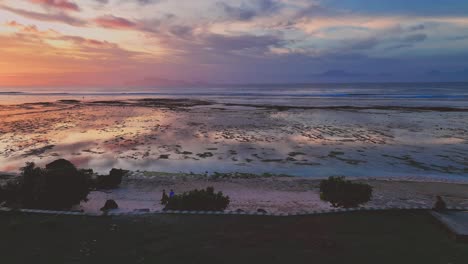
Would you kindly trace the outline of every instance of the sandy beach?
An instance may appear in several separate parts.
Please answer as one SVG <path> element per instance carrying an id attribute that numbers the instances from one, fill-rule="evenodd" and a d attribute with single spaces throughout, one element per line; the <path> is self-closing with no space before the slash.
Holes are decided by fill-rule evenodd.
<path id="1" fill-rule="evenodd" d="M 125 180 L 119 189 L 108 191 L 95 191 L 90 193 L 88 203 L 82 203 L 80 209 L 97 213 L 107 199 L 115 199 L 119 204 L 119 212 L 129 212 L 140 209 L 162 210 L 163 206 L 159 202 L 163 188 L 167 191 L 173 189 L 176 193 L 213 186 L 216 191 L 221 191 L 230 197 L 231 202 L 227 210 L 234 210 L 255 211 L 262 209 L 274 213 L 295 213 L 332 208 L 329 204 L 320 200 L 319 191 L 319 184 L 320 180 L 301 177 L 279 177 L 275 176 L 267 177 L 248 175 L 229 176 L 216 178 L 199 175 L 188 175 L 161 173 L 134 173 Z M 443 182 L 405 181 L 387 179 L 387 180 L 366 179 L 357 181 L 368 183 L 373 186 L 374 191 L 372 201 L 368 203 L 363 207 L 382 206 L 432 206 L 437 195 L 442 196 L 449 206 L 459 206 L 468 207 L 468 184 L 460 184 Z"/>

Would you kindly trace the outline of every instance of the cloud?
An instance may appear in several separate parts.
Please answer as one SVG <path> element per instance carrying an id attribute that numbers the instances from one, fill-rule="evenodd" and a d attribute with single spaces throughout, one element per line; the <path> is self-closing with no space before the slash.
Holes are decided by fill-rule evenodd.
<path id="1" fill-rule="evenodd" d="M 46 13 L 42 13 L 15 8 L 0 4 L 0 9 L 2 9 L 16 14 L 24 17 L 36 20 L 42 21 L 55 22 L 59 22 L 67 24 L 74 26 L 83 26 L 87 25 L 87 22 L 81 19 L 70 16 L 67 14 L 62 12 Z"/>
<path id="2" fill-rule="evenodd" d="M 377 46 L 381 42 L 375 37 L 372 37 L 368 38 L 355 41 L 348 46 L 350 50 L 366 50 L 371 49 Z"/>
<path id="3" fill-rule="evenodd" d="M 284 40 L 276 36 L 270 35 L 257 36 L 253 35 L 241 35 L 229 36 L 218 34 L 209 34 L 205 35 L 199 36 L 204 46 L 210 49 L 221 51 L 239 51 L 246 50 L 267 51 L 269 47 L 277 47 L 281 46 L 284 42 Z"/>
<path id="4" fill-rule="evenodd" d="M 403 41 L 406 42 L 413 43 L 417 42 L 421 42 L 427 39 L 427 35 L 422 33 L 420 34 L 415 34 L 409 35 L 405 37 L 404 37 Z"/>
<path id="5" fill-rule="evenodd" d="M 19 29 L 15 33 L 7 35 L 0 35 L 0 50 L 4 50 L 0 64 L 0 84 L 7 86 L 88 86 L 92 85 L 105 86 L 110 85 L 114 86 L 123 84 L 127 77 L 135 78 L 136 74 L 130 70 L 138 67 L 143 68 L 146 60 L 152 55 L 144 53 L 132 51 L 122 48 L 117 44 L 106 41 L 64 34 L 51 30 L 40 30 L 36 25 L 23 25 L 14 21 L 9 21 L 7 26 Z M 15 67 L 10 67 L 13 62 Z M 150 61 L 156 61 L 153 57 Z"/>
<path id="6" fill-rule="evenodd" d="M 106 28 L 119 29 L 129 29 L 134 28 L 138 25 L 137 24 L 131 21 L 124 18 L 111 15 L 105 15 L 107 16 L 102 16 L 95 19 L 94 20 L 94 21 L 98 26 Z"/>
<path id="7" fill-rule="evenodd" d="M 137 2 L 141 5 L 146 5 L 159 2 L 161 0 L 137 0 Z"/>
<path id="8" fill-rule="evenodd" d="M 409 27 L 410 32 L 411 31 L 417 31 L 426 29 L 426 26 L 422 24 L 418 24 L 420 25 L 416 25 Z"/>
<path id="9" fill-rule="evenodd" d="M 447 40 L 458 41 L 462 40 L 466 40 L 468 39 L 468 35 L 460 35 L 458 36 L 448 37 Z"/>
<path id="10" fill-rule="evenodd" d="M 225 2 L 217 2 L 216 5 L 224 14 L 228 19 L 243 21 L 248 21 L 258 16 L 262 16 L 269 15 L 280 10 L 282 6 L 279 2 L 272 0 L 258 0 L 254 1 L 250 1 L 249 4 L 244 4 L 244 3 L 239 6 L 234 6 L 229 4 Z"/>
<path id="11" fill-rule="evenodd" d="M 116 68 L 128 67 L 128 73 L 123 75 L 133 75 L 131 79 L 140 79 L 158 72 L 157 78 L 181 80 L 204 80 L 250 82 L 270 80 L 275 82 L 288 81 L 310 81 L 316 79 L 350 79 L 359 72 L 367 75 L 358 78 L 369 78 L 379 75 L 374 71 L 390 72 L 395 78 L 412 71 L 427 70 L 427 65 L 439 69 L 467 68 L 466 61 L 461 61 L 458 55 L 466 53 L 468 16 L 446 11 L 441 13 L 434 9 L 432 13 L 416 12 L 404 12 L 409 1 L 395 0 L 400 3 L 398 9 L 393 2 L 382 6 L 383 0 L 368 1 L 350 0 L 211 0 L 189 1 L 147 0 L 89 0 L 85 1 L 69 0 L 23 0 L 17 5 L 15 0 L 0 0 L 0 15 L 33 24 L 34 20 L 44 22 L 33 25 L 20 25 L 12 20 L 8 25 L 17 29 L 10 37 L 27 56 L 21 56 L 12 48 L 2 52 L 0 66 L 20 60 L 26 63 L 29 57 L 35 63 L 33 68 L 25 64 L 24 69 L 52 69 L 57 72 L 69 70 L 93 69 L 97 72 L 112 71 Z M 432 2 L 416 0 L 417 4 L 411 1 L 410 5 L 416 9 L 434 6 Z M 47 27 L 57 30 L 67 30 L 67 35 L 43 29 Z M 1 34 L 5 42 L 12 27 Z M 428 59 L 433 56 L 439 56 L 437 61 Z M 23 20 L 7 12 L 27 18 Z M 152 54 L 133 52 L 143 50 Z M 91 60 L 97 60 L 96 65 L 91 65 Z M 11 70 L 5 65 L 2 70 Z M 393 10 L 382 10 L 386 6 Z M 58 63 L 53 65 L 49 59 Z"/>
<path id="12" fill-rule="evenodd" d="M 47 7 L 50 7 L 63 10 L 75 11 L 79 11 L 80 9 L 77 4 L 67 0 L 28 0 L 31 2 L 36 4 L 40 4 Z"/>

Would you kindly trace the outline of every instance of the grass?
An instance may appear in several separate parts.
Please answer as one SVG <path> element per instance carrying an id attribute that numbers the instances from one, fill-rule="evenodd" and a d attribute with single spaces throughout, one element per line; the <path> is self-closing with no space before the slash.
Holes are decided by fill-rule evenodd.
<path id="1" fill-rule="evenodd" d="M 348 214 L 341 214 L 299 217 L 275 217 L 253 216 L 164 215 L 129 217 L 97 217 L 51 216 L 4 213 L 0 214 L 0 262 L 9 264 L 20 263 L 142 263 L 453 263 L 468 263 L 468 245 L 454 243 L 426 212 L 393 211 L 391 212 L 359 212 Z"/>

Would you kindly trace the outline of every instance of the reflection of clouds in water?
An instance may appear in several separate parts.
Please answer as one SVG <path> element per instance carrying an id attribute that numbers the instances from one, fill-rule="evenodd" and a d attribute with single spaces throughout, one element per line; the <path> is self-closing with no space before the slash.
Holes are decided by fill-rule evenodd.
<path id="1" fill-rule="evenodd" d="M 463 133 L 468 125 L 465 113 L 431 113 L 425 112 L 298 110 L 279 111 L 260 109 L 238 109 L 234 111 L 200 107 L 187 112 L 138 107 L 106 106 L 80 106 L 74 111 L 50 112 L 46 115 L 21 115 L 21 123 L 11 129 L 16 130 L 15 138 L 22 137 L 27 143 L 20 145 L 7 135 L 0 135 L 0 147 L 14 146 L 15 150 L 10 157 L 0 156 L 0 170 L 10 170 L 14 165 L 19 166 L 30 160 L 43 164 L 59 157 L 70 159 L 80 167 L 89 167 L 103 173 L 114 167 L 135 170 L 145 170 L 195 172 L 213 171 L 226 172 L 230 171 L 282 173 L 309 176 L 348 175 L 365 175 L 372 176 L 396 174 L 400 175 L 433 174 L 449 175 L 462 171 L 464 165 L 457 160 L 438 157 L 446 154 L 457 145 L 466 153 L 467 133 Z M 18 158 L 22 153 L 43 147 L 47 144 L 57 145 L 38 157 Z M 385 157 L 383 153 L 400 158 L 410 154 L 413 161 L 426 163 L 422 167 L 430 169 L 425 171 L 402 159 Z M 37 117 L 39 126 L 30 126 Z M 292 152 L 300 152 L 304 155 L 288 155 Z M 160 158 L 160 155 L 169 155 L 168 159 Z M 14 121 L 16 117 L 9 117 L 9 121 Z"/>

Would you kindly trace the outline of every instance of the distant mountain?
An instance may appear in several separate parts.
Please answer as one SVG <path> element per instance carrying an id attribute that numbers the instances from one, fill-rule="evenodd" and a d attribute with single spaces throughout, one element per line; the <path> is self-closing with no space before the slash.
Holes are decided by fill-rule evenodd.
<path id="1" fill-rule="evenodd" d="M 24 94 L 24 92 L 4 92 L 0 91 L 0 95 L 11 94 Z"/>
<path id="2" fill-rule="evenodd" d="M 154 87 L 197 87 L 209 85 L 208 83 L 198 82 L 191 82 L 179 80 L 174 80 L 162 78 L 154 77 L 146 77 L 146 78 L 139 80 L 127 82 L 125 84 L 126 86 L 135 87 L 149 87 L 147 88 Z"/>

